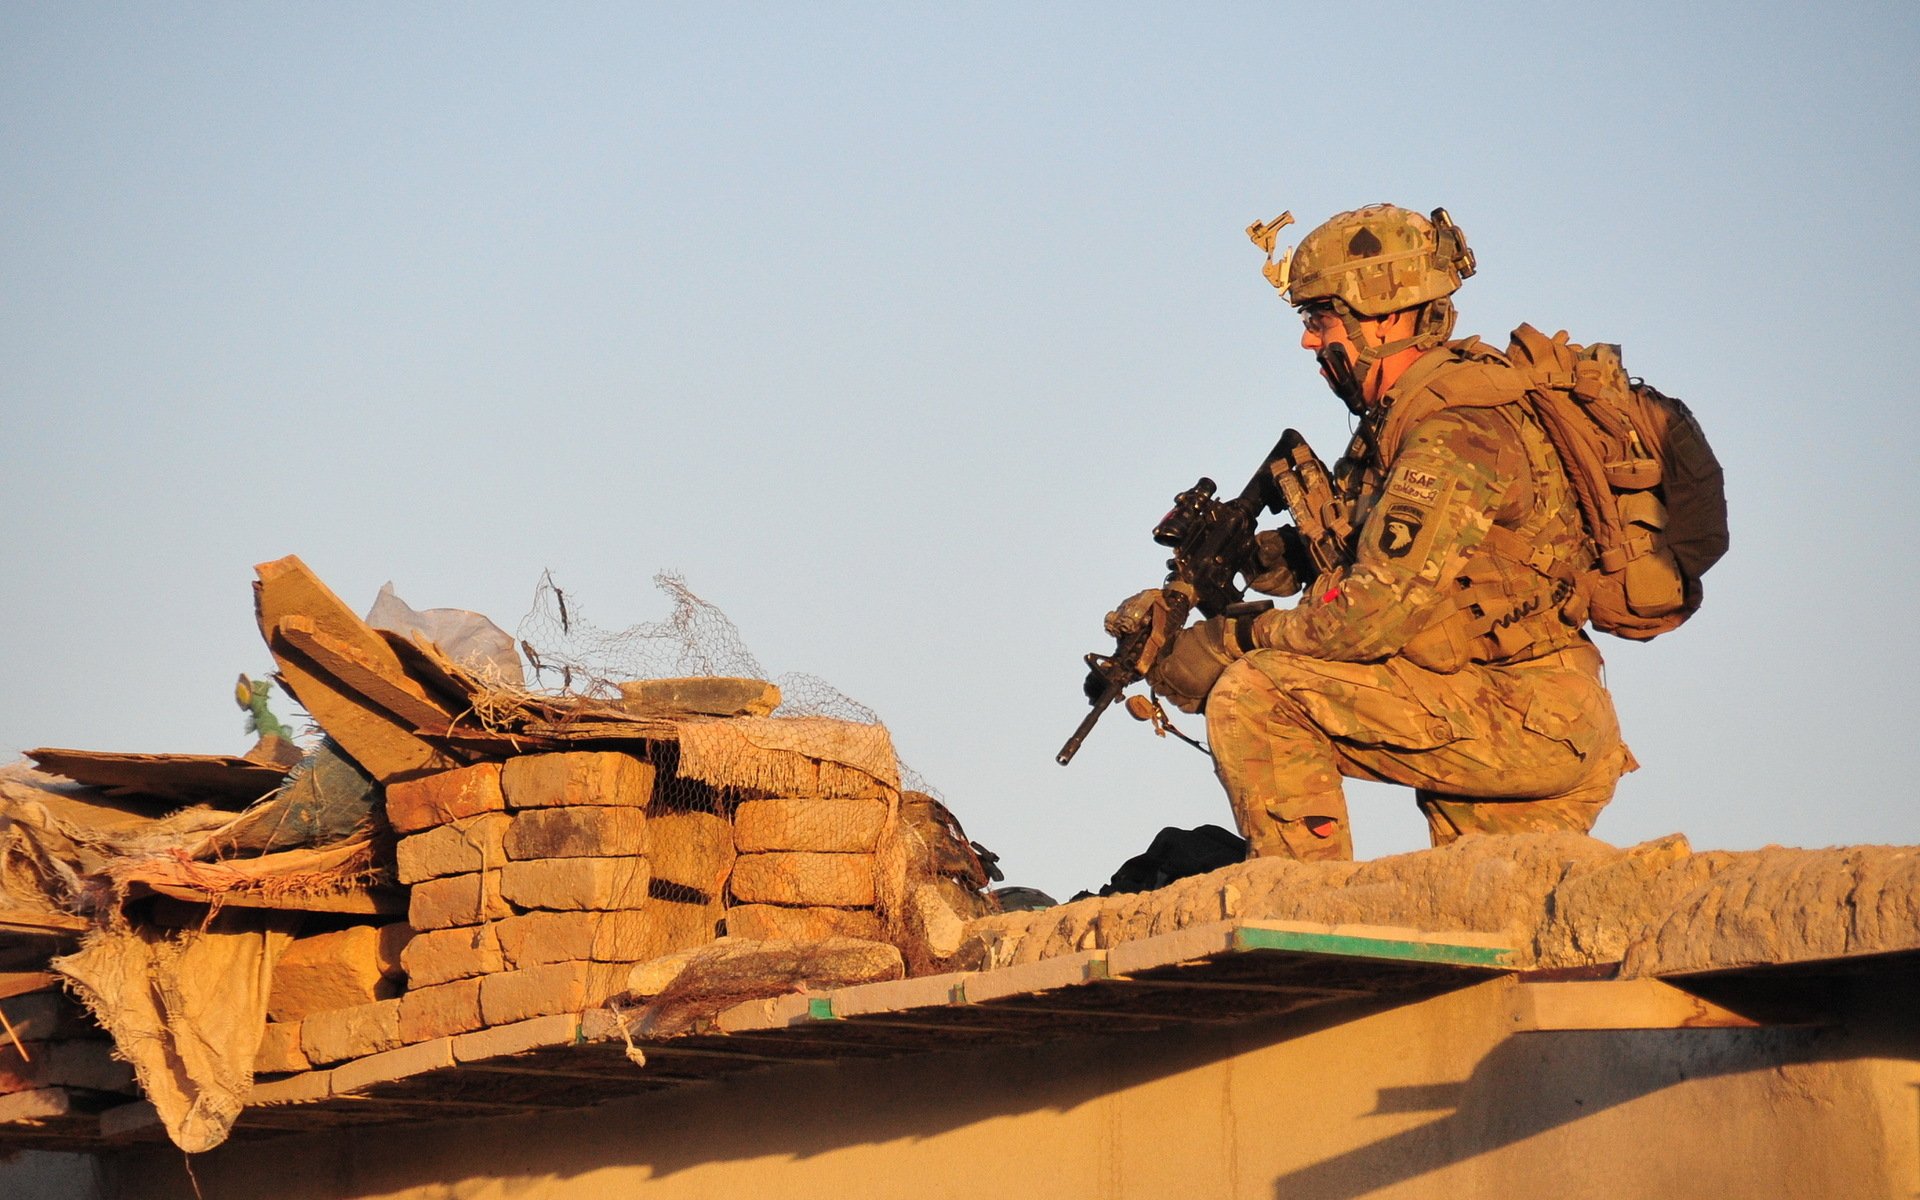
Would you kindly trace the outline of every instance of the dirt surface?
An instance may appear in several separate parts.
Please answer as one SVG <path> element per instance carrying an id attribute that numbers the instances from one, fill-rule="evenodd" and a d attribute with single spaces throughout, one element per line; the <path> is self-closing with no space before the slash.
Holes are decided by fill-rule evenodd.
<path id="1" fill-rule="evenodd" d="M 1920 847 L 1767 848 L 1755 851 L 1694 853 L 1680 834 L 1624 849 L 1581 835 L 1551 833 L 1470 838 L 1441 848 L 1357 863 L 1307 863 L 1261 859 L 1175 883 L 1156 892 L 1084 900 L 1043 911 L 995 915 L 972 922 L 955 965 L 979 968 L 1021 963 L 1115 944 L 1229 917 L 1410 927 L 1435 932 L 1463 931 L 1502 935 L 1515 948 L 1521 968 L 1552 968 L 1621 961 L 1627 977 L 1920 948 Z"/>

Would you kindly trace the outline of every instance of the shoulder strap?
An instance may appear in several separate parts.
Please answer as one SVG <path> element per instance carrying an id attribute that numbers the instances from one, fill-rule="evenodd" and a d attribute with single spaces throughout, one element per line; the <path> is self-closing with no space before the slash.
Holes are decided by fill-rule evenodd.
<path id="1" fill-rule="evenodd" d="M 1382 470 L 1393 462 L 1411 431 L 1433 415 L 1448 408 L 1492 408 L 1520 402 L 1526 396 L 1527 380 L 1502 356 L 1474 337 L 1449 344 L 1435 353 L 1447 356 L 1421 378 L 1414 378 L 1410 391 L 1397 398 L 1386 414 L 1374 444 Z"/>

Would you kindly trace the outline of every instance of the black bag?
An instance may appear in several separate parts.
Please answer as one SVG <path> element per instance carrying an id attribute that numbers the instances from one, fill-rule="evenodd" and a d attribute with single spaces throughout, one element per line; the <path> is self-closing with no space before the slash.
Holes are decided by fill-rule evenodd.
<path id="1" fill-rule="evenodd" d="M 1249 844 L 1243 839 L 1218 825 L 1207 824 L 1192 829 L 1164 828 L 1157 834 L 1146 851 L 1123 864 L 1098 894 L 1103 896 L 1144 892 L 1159 889 L 1176 880 L 1206 873 L 1245 861 Z"/>

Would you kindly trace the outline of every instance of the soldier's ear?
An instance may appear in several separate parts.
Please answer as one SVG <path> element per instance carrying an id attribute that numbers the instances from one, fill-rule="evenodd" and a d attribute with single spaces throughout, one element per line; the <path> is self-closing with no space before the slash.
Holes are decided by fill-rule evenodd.
<path id="1" fill-rule="evenodd" d="M 1377 344 L 1383 345 L 1411 335 L 1415 332 L 1419 319 L 1419 313 L 1415 310 L 1402 309 L 1372 320 L 1375 332 L 1371 335 Z"/>

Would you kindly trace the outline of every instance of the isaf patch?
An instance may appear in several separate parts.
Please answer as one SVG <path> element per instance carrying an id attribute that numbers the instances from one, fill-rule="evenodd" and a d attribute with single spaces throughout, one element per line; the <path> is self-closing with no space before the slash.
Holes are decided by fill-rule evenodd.
<path id="1" fill-rule="evenodd" d="M 1406 557 L 1414 546 L 1424 525 L 1425 513 L 1421 510 L 1408 505 L 1391 505 L 1383 517 L 1377 542 L 1378 549 L 1387 557 L 1396 559 Z"/>
<path id="2" fill-rule="evenodd" d="M 1421 505 L 1430 505 L 1437 499 L 1440 480 L 1438 474 L 1409 467 L 1404 467 L 1395 473 L 1388 486 L 1389 494 L 1399 496 Z"/>

